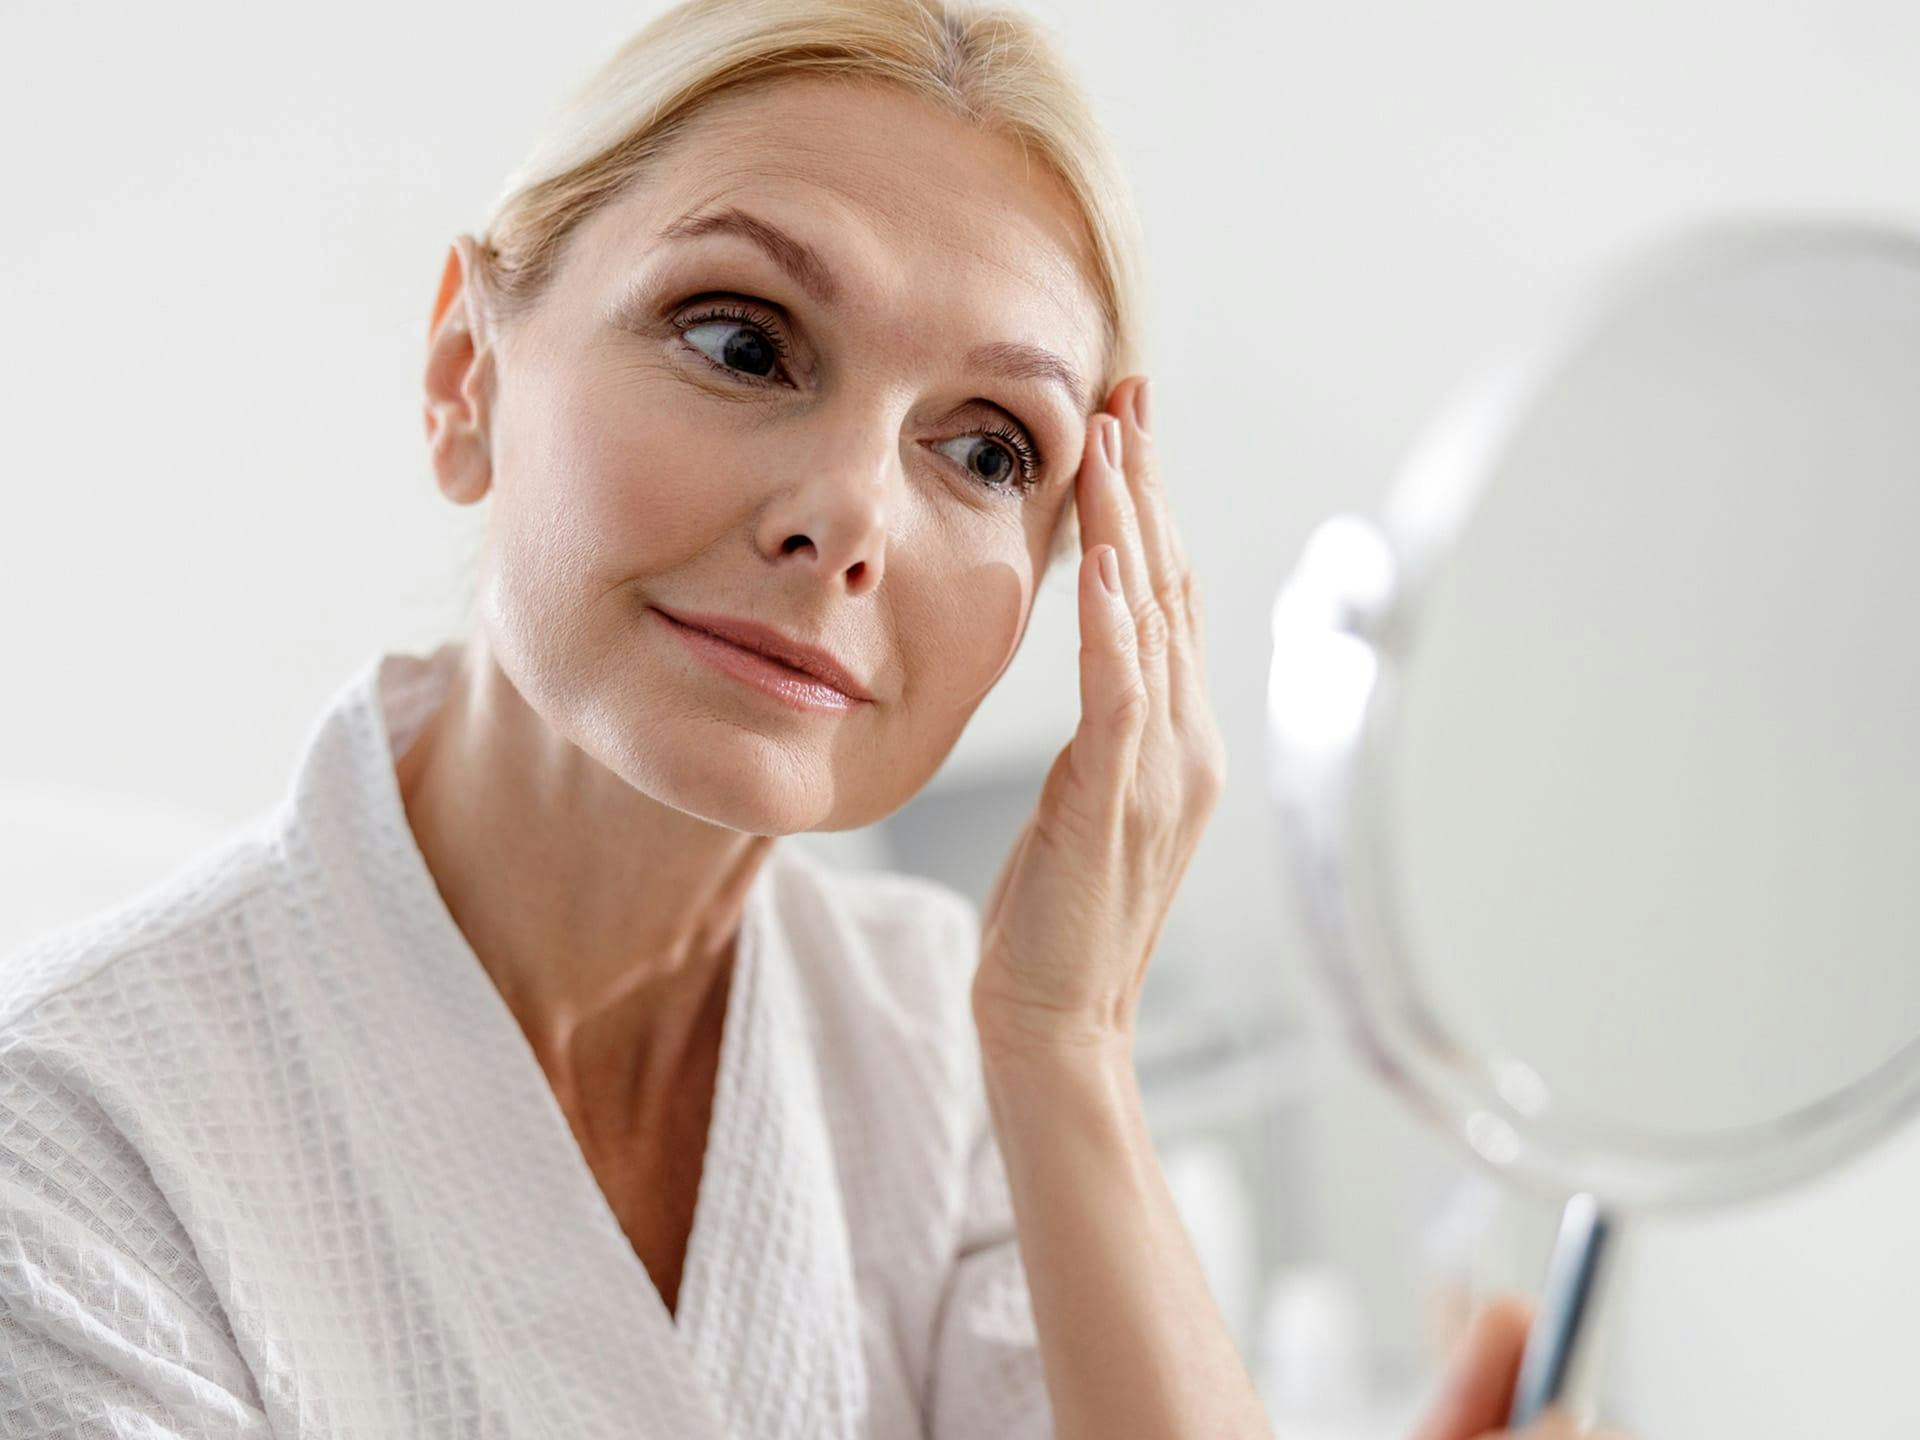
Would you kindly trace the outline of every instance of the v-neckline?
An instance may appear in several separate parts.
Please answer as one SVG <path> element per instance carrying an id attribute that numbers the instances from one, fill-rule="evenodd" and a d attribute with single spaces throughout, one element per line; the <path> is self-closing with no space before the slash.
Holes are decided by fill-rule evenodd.
<path id="1" fill-rule="evenodd" d="M 496 1072 L 504 1084 L 538 1092 L 547 1122 L 537 1138 L 554 1153 L 543 1157 L 537 1172 L 591 1213 L 592 1223 L 584 1232 L 616 1241 L 601 1271 L 610 1290 L 638 1295 L 659 1325 L 695 1347 L 714 1272 L 708 1252 L 715 1243 L 713 1194 L 723 1174 L 715 1156 L 724 1153 L 738 1104 L 740 1052 L 760 990 L 763 895 L 778 847 L 771 848 L 745 893 L 724 1006 L 715 1084 L 702 1151 L 701 1173 L 675 1307 L 668 1305 L 613 1209 L 524 1031 L 447 908 L 415 844 L 420 876 L 433 891 L 435 922 L 448 939 L 448 949 L 460 973 L 484 994 L 479 1003 L 494 1014 L 494 1033 L 487 1042 L 511 1061 Z"/>
<path id="2" fill-rule="evenodd" d="M 712 1391 L 701 1356 L 707 1347 L 702 1332 L 716 1269 L 708 1252 L 725 1238 L 717 1233 L 712 1194 L 723 1166 L 715 1161 L 735 1123 L 741 1048 L 760 990 L 762 893 L 772 855 L 750 885 L 742 915 L 723 1019 L 719 1061 L 694 1212 L 675 1308 L 671 1311 L 604 1193 L 525 1034 L 441 900 L 433 922 L 444 938 L 444 951 L 473 993 L 468 1006 L 488 1018 L 477 1042 L 496 1058 L 489 1091 L 474 1098 L 504 1113 L 533 1111 L 534 1120 L 508 1139 L 533 1209 L 551 1222 L 556 1243 L 571 1251 L 575 1276 L 568 1296 L 576 1323 L 627 1338 L 635 1364 L 636 1398 L 664 1422 L 676 1411 L 651 1387 L 663 1383 L 678 1391 L 679 1408 L 688 1416 L 663 1425 L 661 1434 L 697 1440 L 722 1440 L 728 1433 L 723 1400 Z M 664 1355 L 675 1356 L 668 1377 L 640 1368 Z M 523 1235 L 495 1236 L 502 1248 L 524 1243 Z M 422 878 L 432 883 L 421 856 Z"/>
<path id="3" fill-rule="evenodd" d="M 676 1310 L 670 1311 L 599 1184 L 526 1035 L 450 914 L 407 822 L 393 761 L 433 712 L 455 658 L 453 641 L 428 657 L 386 653 L 362 674 L 360 690 L 315 745 L 347 747 L 352 795 L 298 795 L 297 804 L 331 871 L 352 874 L 376 928 L 340 937 L 349 964 L 371 965 L 347 987 L 381 1007 L 364 1021 L 364 1088 L 427 1229 L 414 1243 L 433 1247 L 435 1282 L 462 1286 L 470 1313 L 537 1382 L 591 1397 L 622 1433 L 690 1440 L 858 1435 L 867 1411 L 862 1318 L 799 956 L 774 913 L 792 906 L 804 931 L 806 901 L 778 901 L 798 861 L 774 844 L 745 892 L 724 1016 L 715 1088 Z"/>
<path id="4" fill-rule="evenodd" d="M 407 1024 L 451 1032 L 474 1057 L 462 1094 L 449 1097 L 470 1133 L 483 1134 L 504 1154 L 512 1202 L 483 1209 L 449 1190 L 440 1197 L 444 1210 L 458 1209 L 476 1247 L 493 1250 L 496 1268 L 534 1271 L 569 1329 L 547 1336 L 559 1348 L 586 1330 L 629 1351 L 631 1383 L 624 1401 L 660 1423 L 662 1436 L 725 1440 L 724 1403 L 710 1389 L 700 1330 L 717 1269 L 707 1252 L 722 1241 L 711 1193 L 737 1108 L 742 1046 L 758 1003 L 766 890 L 782 858 L 772 846 L 745 892 L 722 1021 L 720 1051 L 694 1212 L 675 1310 L 670 1310 L 600 1185 L 528 1038 L 449 910 L 407 820 L 394 763 L 433 711 L 453 662 L 451 644 L 426 657 L 386 654 L 374 663 L 363 696 L 375 732 L 356 743 L 379 745 L 360 765 L 377 763 L 352 823 L 398 833 L 378 849 L 374 899 L 396 934 L 415 933 L 415 954 L 395 956 L 415 1006 Z M 480 1311 L 525 1300 L 508 1286 L 477 1288 L 473 1298 Z M 547 1222 L 530 1234 L 523 1222 L 529 1212 Z M 420 1077 L 422 1086 L 447 1083 L 430 1069 Z M 397 687 L 390 720 L 385 684 Z"/>
<path id="5" fill-rule="evenodd" d="M 692 1341 L 712 1272 L 705 1253 L 716 1243 L 712 1235 L 717 1151 L 722 1151 L 738 1103 L 738 1056 L 748 1024 L 746 1014 L 758 1000 L 760 891 L 767 867 L 774 862 L 771 850 L 746 892 L 723 999 L 720 1040 L 691 1223 L 681 1264 L 675 1304 L 669 1305 L 614 1209 L 529 1043 L 527 1049 L 540 1083 L 552 1098 L 559 1125 L 554 1138 L 570 1146 L 607 1223 L 620 1237 L 624 1251 L 632 1263 L 630 1282 L 648 1292 L 668 1325 Z M 526 1036 L 509 1009 L 508 1017 L 524 1042 Z M 486 975 L 476 956 L 471 963 Z"/>

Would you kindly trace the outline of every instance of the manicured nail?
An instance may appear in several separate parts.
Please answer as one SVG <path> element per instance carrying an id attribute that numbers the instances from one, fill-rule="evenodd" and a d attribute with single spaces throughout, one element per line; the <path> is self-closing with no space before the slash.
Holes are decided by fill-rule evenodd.
<path id="1" fill-rule="evenodd" d="M 1113 469 L 1118 470 L 1122 467 L 1123 460 L 1121 426 L 1117 417 L 1105 416 L 1102 420 L 1104 432 L 1103 442 L 1108 463 Z"/>
<path id="2" fill-rule="evenodd" d="M 1100 577 L 1109 594 L 1117 597 L 1121 592 L 1121 585 L 1114 546 L 1103 546 L 1098 558 Z"/>
<path id="3" fill-rule="evenodd" d="M 1136 425 L 1142 433 L 1150 434 L 1150 380 L 1143 380 L 1137 388 L 1134 397 L 1134 415 Z"/>

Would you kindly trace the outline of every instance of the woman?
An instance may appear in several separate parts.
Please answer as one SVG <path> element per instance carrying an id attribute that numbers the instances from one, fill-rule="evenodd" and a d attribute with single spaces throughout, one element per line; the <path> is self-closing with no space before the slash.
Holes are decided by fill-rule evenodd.
<path id="1" fill-rule="evenodd" d="M 433 312 L 425 379 L 430 460 L 448 500 L 490 503 L 476 625 L 432 654 L 375 656 L 320 717 L 280 808 L 172 881 L 16 956 L 1 988 L 0 1416 L 11 1434 L 120 1435 L 1254 1437 L 1269 1431 L 1176 1216 L 1144 1129 L 1129 1050 L 1143 967 L 1225 774 L 1206 691 L 1197 602 L 1155 461 L 1148 384 L 1135 372 L 1134 232 L 1117 169 L 1060 64 L 1021 20 L 899 0 L 774 5 L 695 0 L 643 29 L 587 88 L 553 142 L 508 186 L 482 239 L 455 240 Z M 921 788 L 1018 648 L 1040 579 L 1077 539 L 1082 715 L 982 912 L 926 879 L 836 872 L 775 838 L 878 821 Z M 1470 1436 L 1498 1425 L 1526 1307 L 1487 1311 L 1423 1435 Z"/>

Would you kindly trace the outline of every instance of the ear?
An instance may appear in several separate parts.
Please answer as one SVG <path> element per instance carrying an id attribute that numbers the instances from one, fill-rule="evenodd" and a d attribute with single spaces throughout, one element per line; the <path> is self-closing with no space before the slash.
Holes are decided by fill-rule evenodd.
<path id="1" fill-rule="evenodd" d="M 484 497 L 492 481 L 488 429 L 494 352 L 476 243 L 470 235 L 457 235 L 450 247 L 431 318 L 425 378 L 424 422 L 431 460 L 439 488 L 454 503 L 472 504 Z"/>

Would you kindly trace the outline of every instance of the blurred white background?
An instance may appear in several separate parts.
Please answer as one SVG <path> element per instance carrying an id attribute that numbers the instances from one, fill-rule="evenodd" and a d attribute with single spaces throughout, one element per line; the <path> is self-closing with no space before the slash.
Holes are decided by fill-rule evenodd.
<path id="1" fill-rule="evenodd" d="M 563 98 L 659 5 L 453 6 L 0 5 L 0 112 L 7 176 L 0 244 L 6 519 L 0 530 L 7 701 L 0 724 L 0 948 L 121 897 L 275 801 L 326 698 L 377 648 L 426 647 L 461 624 L 481 516 L 442 501 L 425 462 L 419 406 L 427 318 L 450 237 L 477 228 L 499 183 Z M 1164 1009 L 1206 999 L 1249 1017 L 1248 1034 L 1291 1036 L 1312 1012 L 1265 801 L 1261 722 L 1270 599 L 1312 525 L 1329 511 L 1375 509 L 1420 424 L 1470 366 L 1538 321 L 1605 260 L 1681 223 L 1752 209 L 1863 212 L 1920 226 L 1920 9 L 1891 0 L 1541 6 L 1520 3 L 1152 4 L 1030 4 L 1065 39 L 1130 166 L 1147 229 L 1156 432 L 1209 609 L 1212 687 L 1232 753 L 1232 782 L 1188 877 L 1154 972 Z M 1622 1276 L 1604 1407 L 1648 1440 L 1920 1434 L 1920 1383 L 1909 1356 L 1920 1247 L 1907 1220 L 1920 1180 L 1920 1134 L 1910 1133 L 1817 1184 L 1733 1214 L 1644 1225 Z M 1550 1218 L 1526 1203 L 1479 1204 L 1451 1150 L 1417 1130 L 1332 1045 L 1311 1045 L 1298 1072 L 1274 1065 L 1232 1081 L 1299 1115 L 1221 1147 L 1169 1149 L 1198 1230 L 1251 1210 L 1261 1257 L 1200 1234 L 1256 1360 L 1261 1287 L 1277 1264 L 1324 1266 L 1269 1329 L 1290 1355 L 1344 1374 L 1338 1325 L 1365 1341 L 1354 1374 L 1393 1406 L 1431 1363 L 1438 1289 L 1469 1252 L 1474 1283 L 1536 1286 Z M 1036 776 L 1073 727 L 1071 606 L 1057 591 L 938 784 L 966 796 Z M 1358 1419 L 1346 1435 L 1394 1432 Z"/>

